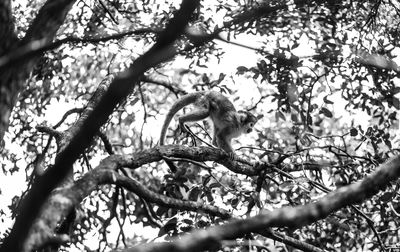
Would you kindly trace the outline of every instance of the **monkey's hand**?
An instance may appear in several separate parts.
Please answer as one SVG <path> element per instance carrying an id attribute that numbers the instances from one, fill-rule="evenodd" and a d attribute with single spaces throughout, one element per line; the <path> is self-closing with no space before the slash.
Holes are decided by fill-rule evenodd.
<path id="1" fill-rule="evenodd" d="M 245 159 L 244 159 L 237 155 L 232 151 L 233 152 L 227 152 L 228 158 L 231 161 L 233 161 L 245 164 L 250 166 L 254 166 L 252 165 L 254 164 L 249 161 Z"/>

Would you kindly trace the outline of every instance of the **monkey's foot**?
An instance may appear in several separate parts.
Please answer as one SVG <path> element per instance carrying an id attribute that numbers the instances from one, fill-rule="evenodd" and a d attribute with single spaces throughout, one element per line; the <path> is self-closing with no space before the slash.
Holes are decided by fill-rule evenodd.
<path id="1" fill-rule="evenodd" d="M 235 161 L 237 158 L 235 154 L 233 153 L 235 152 L 230 152 L 229 151 L 228 156 L 231 161 Z"/>
<path id="2" fill-rule="evenodd" d="M 228 158 L 231 161 L 233 161 L 249 165 L 249 166 L 253 166 L 254 164 L 247 160 L 242 158 L 234 153 L 235 152 L 229 152 L 228 154 L 227 152 Z"/>

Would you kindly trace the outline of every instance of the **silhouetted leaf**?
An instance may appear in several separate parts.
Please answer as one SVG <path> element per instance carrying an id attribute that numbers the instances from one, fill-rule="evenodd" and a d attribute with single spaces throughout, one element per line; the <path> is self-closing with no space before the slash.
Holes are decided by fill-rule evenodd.
<path id="1" fill-rule="evenodd" d="M 331 111 L 324 107 L 323 106 L 320 110 L 320 113 L 324 114 L 326 117 L 332 118 L 333 116 L 332 112 Z"/>
<path id="2" fill-rule="evenodd" d="M 378 199 L 382 202 L 386 203 L 392 200 L 392 199 L 394 195 L 392 192 L 386 192 Z"/>
<path id="3" fill-rule="evenodd" d="M 357 136 L 358 134 L 358 130 L 356 128 L 352 128 L 350 131 L 350 135 L 353 136 Z"/>
<path id="4" fill-rule="evenodd" d="M 247 68 L 243 66 L 239 66 L 238 68 L 237 66 L 237 74 L 243 74 L 248 71 L 248 68 Z"/>
<path id="5" fill-rule="evenodd" d="M 327 104 L 335 104 L 327 98 L 327 97 L 326 95 L 323 99 L 323 101 Z"/>

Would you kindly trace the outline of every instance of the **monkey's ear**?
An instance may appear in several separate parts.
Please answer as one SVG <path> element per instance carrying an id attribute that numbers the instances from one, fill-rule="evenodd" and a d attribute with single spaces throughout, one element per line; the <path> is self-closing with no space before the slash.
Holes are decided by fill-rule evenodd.
<path id="1" fill-rule="evenodd" d="M 248 116 L 245 112 L 246 111 L 240 110 L 238 111 L 239 117 L 240 124 L 241 122 L 242 124 L 246 121 Z"/>

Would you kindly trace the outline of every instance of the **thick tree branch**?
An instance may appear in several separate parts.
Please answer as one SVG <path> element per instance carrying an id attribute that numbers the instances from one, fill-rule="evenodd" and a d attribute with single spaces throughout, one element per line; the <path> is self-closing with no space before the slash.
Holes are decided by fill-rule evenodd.
<path id="1" fill-rule="evenodd" d="M 306 205 L 294 207 L 286 207 L 272 211 L 265 211 L 261 214 L 244 220 L 235 220 L 223 225 L 211 227 L 207 229 L 195 231 L 180 238 L 170 243 L 155 243 L 147 244 L 128 249 L 122 250 L 123 252 L 150 251 L 154 252 L 159 251 L 201 251 L 217 247 L 222 240 L 228 240 L 237 238 L 251 232 L 262 232 L 271 227 L 285 227 L 298 228 L 307 225 L 324 218 L 330 214 L 346 206 L 359 203 L 375 194 L 386 187 L 390 182 L 397 179 L 400 175 L 400 156 L 396 156 L 387 162 L 383 164 L 372 174 L 358 182 L 341 188 L 328 194 L 324 197 L 317 201 Z"/>
<path id="2" fill-rule="evenodd" d="M 33 40 L 28 44 L 0 58 L 0 71 L 5 68 L 16 64 L 38 55 L 46 51 L 55 49 L 64 44 L 69 43 L 94 43 L 105 42 L 110 40 L 119 39 L 132 35 L 138 35 L 151 33 L 156 34 L 161 34 L 160 30 L 149 28 L 144 28 L 136 30 L 124 32 L 103 37 L 94 37 L 86 38 L 68 37 L 54 42 L 50 42 L 45 39 L 41 39 Z M 263 16 L 266 16 L 276 11 L 287 9 L 288 5 L 286 3 L 272 6 L 268 4 L 261 5 L 250 10 L 234 16 L 230 21 L 225 22 L 223 26 L 217 29 L 211 34 L 199 34 L 191 33 L 189 28 L 184 34 L 195 43 L 201 44 L 212 40 L 216 38 L 220 39 L 223 41 L 228 42 L 224 39 L 220 38 L 218 34 L 225 29 L 233 28 L 233 26 L 250 21 Z M 298 5 L 306 3 L 308 1 L 297 1 Z"/>
<path id="3" fill-rule="evenodd" d="M 25 36 L 22 41 L 22 45 L 32 41 L 44 39 L 48 41 L 52 41 L 56 34 L 59 28 L 64 22 L 67 14 L 76 0 L 50 0 L 45 3 L 41 8 L 35 18 L 30 25 L 27 31 Z"/>
<path id="4" fill-rule="evenodd" d="M 51 42 L 46 39 L 41 39 L 32 41 L 9 53 L 0 57 L 0 71 L 13 66 L 28 59 L 38 56 L 47 51 L 56 49 L 64 44 L 93 43 L 93 44 L 102 42 L 106 42 L 112 40 L 117 40 L 128 36 L 135 35 L 145 34 L 150 33 L 160 33 L 161 31 L 148 28 L 141 29 L 114 34 L 102 37 L 87 37 L 83 38 L 73 37 L 68 37 Z"/>
<path id="5" fill-rule="evenodd" d="M 234 161 L 232 161 L 224 150 L 204 146 L 198 147 L 190 147 L 178 145 L 166 145 L 164 146 L 159 146 L 132 154 L 132 156 L 123 157 L 121 165 L 122 167 L 137 168 L 147 163 L 160 161 L 166 157 L 188 159 L 201 162 L 206 161 L 214 161 L 226 167 L 236 173 L 242 174 L 250 176 L 256 175 L 265 167 L 257 165 L 252 166 Z"/>
<path id="6" fill-rule="evenodd" d="M 86 108 L 69 110 L 63 117 L 61 121 L 52 127 L 45 126 L 41 125 L 36 127 L 39 132 L 44 132 L 55 138 L 58 148 L 57 152 L 60 153 L 66 146 L 68 144 L 75 133 L 81 127 L 83 122 L 88 116 L 104 94 L 113 78 L 113 75 L 109 75 L 101 82 L 85 107 Z M 33 225 L 25 246 L 27 251 L 33 248 L 43 247 L 51 241 L 54 235 L 54 231 L 57 224 L 61 223 L 65 224 L 64 219 L 72 213 L 74 213 L 72 207 L 73 205 L 68 202 L 60 201 L 59 194 L 53 195 L 48 202 L 46 207 L 50 208 L 50 213 L 47 208 L 44 210 L 49 217 L 39 218 Z M 70 114 L 75 112 L 80 114 L 80 116 L 76 122 L 70 127 L 66 131 L 62 132 L 55 130 L 65 119 Z M 72 168 L 71 172 L 64 182 L 64 188 L 69 188 L 68 184 L 73 182 Z M 54 215 L 53 211 L 58 211 L 61 210 L 59 215 Z M 44 169 L 40 169 L 43 171 L 37 174 L 42 175 Z M 60 238 L 65 241 L 65 237 L 60 236 Z M 51 225 L 51 221 L 56 221 Z M 48 225 L 43 223 L 50 223 Z M 73 222 L 74 218 L 70 221 Z M 44 157 L 40 158 L 44 160 Z"/>
<path id="7" fill-rule="evenodd" d="M 106 158 L 94 169 L 85 174 L 82 178 L 73 183 L 53 191 L 49 199 L 44 206 L 41 214 L 35 224 L 26 244 L 26 249 L 30 250 L 34 248 L 40 247 L 53 237 L 55 231 L 58 225 L 73 209 L 77 205 L 86 197 L 91 193 L 97 189 L 99 185 L 108 184 L 114 184 L 123 187 L 149 202 L 166 207 L 190 211 L 199 211 L 226 219 L 232 217 L 228 211 L 213 206 L 205 205 L 202 203 L 191 201 L 185 201 L 172 198 L 154 192 L 146 188 L 143 184 L 136 180 L 119 174 L 117 171 L 126 165 L 132 166 L 141 165 L 152 161 L 152 159 L 144 158 L 142 154 L 127 156 L 113 155 Z"/>
<path id="8" fill-rule="evenodd" d="M 53 237 L 54 231 L 59 223 L 62 222 L 73 209 L 78 204 L 101 184 L 114 184 L 125 188 L 131 191 L 147 201 L 161 206 L 183 210 L 194 211 L 201 211 L 217 217 L 228 218 L 232 217 L 227 211 L 195 202 L 177 200 L 158 194 L 147 189 L 137 180 L 120 175 L 116 171 L 123 168 L 135 169 L 154 162 L 163 161 L 163 157 L 169 156 L 200 161 L 214 161 L 226 166 L 226 167 L 234 172 L 249 175 L 255 175 L 258 171 L 256 167 L 252 167 L 231 161 L 226 153 L 221 150 L 209 147 L 189 147 L 177 145 L 167 145 L 141 151 L 128 155 L 111 155 L 103 160 L 97 168 L 85 174 L 82 178 L 75 182 L 70 181 L 61 188 L 57 189 L 53 192 L 43 208 L 41 215 L 33 225 L 32 230 L 29 235 L 26 245 L 27 250 L 39 247 L 47 243 L 49 239 Z M 52 134 L 51 128 L 47 128 L 45 131 L 50 129 L 49 133 Z M 64 139 L 70 138 L 67 133 Z M 97 100 L 92 97 L 91 101 Z M 63 135 L 64 133 L 56 132 Z"/>
<path id="9" fill-rule="evenodd" d="M 27 245 L 29 249 L 40 247 L 53 238 L 54 232 L 60 222 L 65 219 L 72 209 L 91 193 L 97 189 L 99 185 L 106 184 L 112 184 L 120 186 L 134 193 L 148 202 L 170 208 L 174 208 L 185 211 L 203 212 L 214 216 L 218 216 L 225 219 L 233 217 L 228 211 L 212 206 L 196 202 L 179 200 L 156 193 L 144 187 L 142 183 L 132 178 L 121 175 L 116 171 L 124 167 L 137 168 L 149 163 L 162 160 L 162 156 L 168 152 L 173 155 L 187 156 L 194 159 L 203 160 L 207 160 L 224 159 L 225 155 L 222 151 L 216 154 L 214 149 L 207 147 L 192 148 L 188 147 L 170 146 L 163 146 L 152 149 L 139 152 L 124 156 L 120 155 L 112 155 L 106 158 L 94 169 L 72 184 L 53 191 L 49 199 L 44 206 L 43 211 L 34 226 L 33 231 L 29 238 Z M 310 245 L 297 240 L 269 230 L 268 232 L 260 232 L 260 234 L 289 245 L 307 251 L 318 251 L 318 249 Z M 61 237 L 65 241 L 65 237 Z"/>
<path id="10" fill-rule="evenodd" d="M 1 38 L 7 41 L 2 43 L 3 45 L 12 43 L 12 48 L 5 48 L 9 50 L 15 49 L 32 41 L 41 40 L 48 42 L 53 40 L 59 27 L 62 25 L 68 12 L 76 0 L 48 0 L 39 11 L 29 28 L 25 36 L 18 44 L 15 40 L 16 35 L 8 31 L 8 34 L 1 34 Z M 11 112 L 16 104 L 19 93 L 22 91 L 26 84 L 26 79 L 36 63 L 39 55 L 23 62 L 23 64 L 13 67 L 2 69 L 0 69 L 0 141 L 3 140 L 4 135 L 8 127 Z M 3 4 L 7 7 L 9 2 L 8 0 Z"/>
<path id="11" fill-rule="evenodd" d="M 109 75 L 103 79 L 91 97 L 85 108 L 78 108 L 72 109 L 66 112 L 63 116 L 59 123 L 52 127 L 49 127 L 44 125 L 40 125 L 36 127 L 39 132 L 43 132 L 55 137 L 57 142 L 58 148 L 57 152 L 61 152 L 66 146 L 70 141 L 71 139 L 82 126 L 83 122 L 84 122 L 105 93 L 114 77 L 113 75 Z M 73 113 L 80 113 L 80 116 L 76 122 L 64 132 L 57 131 L 55 128 L 59 127 L 66 118 Z"/>
<path id="12" fill-rule="evenodd" d="M 231 217 L 231 214 L 227 211 L 213 206 L 205 205 L 201 203 L 189 201 L 183 201 L 164 196 L 153 192 L 145 188 L 142 183 L 133 179 L 117 174 L 109 172 L 106 174 L 104 174 L 104 183 L 114 183 L 127 189 L 133 192 L 139 196 L 145 199 L 147 202 L 154 203 L 161 206 L 172 208 L 174 208 L 185 211 L 198 211 L 206 213 L 211 215 L 220 217 L 226 219 Z M 268 230 L 270 231 L 261 234 L 272 239 L 302 250 L 312 252 L 321 252 L 323 251 L 311 245 L 287 236 Z"/>
<path id="13" fill-rule="evenodd" d="M 225 219 L 230 217 L 230 213 L 227 211 L 214 206 L 206 205 L 202 203 L 191 201 L 184 201 L 165 196 L 154 192 L 144 187 L 142 183 L 132 178 L 130 178 L 118 174 L 113 171 L 108 170 L 106 171 L 102 171 L 98 184 L 115 184 L 125 188 L 130 191 L 133 192 L 148 202 L 157 204 L 158 205 L 171 208 L 174 208 L 185 211 L 198 211 L 206 213 L 211 215 L 220 217 Z M 83 186 L 86 184 L 82 184 Z"/>
<path id="14" fill-rule="evenodd" d="M 1 246 L 0 251 L 25 251 L 24 246 L 28 233 L 42 206 L 53 189 L 62 182 L 69 173 L 74 162 L 84 151 L 100 128 L 105 123 L 115 107 L 129 95 L 133 89 L 135 84 L 143 74 L 148 69 L 174 56 L 177 52 L 172 43 L 180 34 L 183 30 L 190 18 L 191 14 L 197 6 L 198 1 L 190 0 L 184 0 L 180 8 L 167 26 L 165 31 L 161 34 L 155 45 L 146 53 L 140 57 L 132 64 L 128 70 L 117 76 L 111 84 L 108 90 L 97 105 L 84 121 L 67 146 L 60 152 L 55 161 L 54 166 L 46 170 L 46 172 L 34 182 L 31 189 L 24 199 L 21 205 L 21 210 L 9 235 Z"/>
<path id="15" fill-rule="evenodd" d="M 59 153 L 69 144 L 71 140 L 81 129 L 84 125 L 90 115 L 102 99 L 114 78 L 114 74 L 112 74 L 105 77 L 101 82 L 93 94 L 85 107 L 81 113 L 78 119 L 67 131 L 63 132 L 63 137 L 61 142 L 59 146 Z"/>
<path id="16" fill-rule="evenodd" d="M 4 1 L 0 1 L 0 38 L 2 38 L 0 41 L 0 56 L 2 56 L 6 53 L 9 52 L 12 47 L 16 45 L 19 40 L 18 40 L 17 36 L 14 31 L 15 26 L 14 21 L 12 16 L 11 5 L 11 0 L 2 0 Z"/>
<path id="17" fill-rule="evenodd" d="M 233 171 L 245 172 L 251 176 L 251 168 L 245 169 L 239 167 L 233 168 L 235 164 L 224 161 L 226 154 L 222 151 L 208 147 L 162 146 L 124 156 L 118 155 L 113 155 L 103 160 L 97 168 L 86 174 L 72 186 L 55 192 L 64 194 L 64 196 L 51 197 L 52 200 L 59 200 L 67 196 L 68 201 L 62 200 L 67 205 L 62 209 L 55 210 L 52 204 L 57 206 L 61 205 L 49 202 L 50 206 L 46 206 L 41 218 L 41 223 L 49 223 L 53 225 L 44 230 L 51 231 L 72 207 L 80 202 L 101 184 L 115 184 L 123 187 L 135 193 L 149 202 L 168 207 L 191 211 L 201 211 L 217 216 L 228 218 L 230 214 L 220 209 L 205 207 L 192 202 L 185 202 L 163 196 L 144 188 L 140 182 L 118 174 L 116 171 L 124 167 L 134 169 L 153 162 L 161 161 L 163 156 L 169 155 L 201 161 L 215 161 L 228 166 Z M 394 178 L 400 174 L 400 159 L 399 157 L 386 164 L 375 174 L 358 183 L 329 194 L 318 202 L 295 208 L 284 208 L 276 212 L 263 214 L 266 223 L 265 229 L 248 227 L 253 232 L 259 233 L 275 240 L 280 240 L 284 243 L 306 251 L 319 251 L 318 248 L 288 238 L 278 234 L 266 232 L 267 228 L 274 227 L 299 227 L 313 222 L 326 216 L 344 206 L 360 202 L 375 193 L 386 185 Z M 235 237 L 227 237 L 226 239 L 232 239 Z M 238 234 L 235 238 L 242 236 Z M 43 234 L 44 232 L 34 232 Z"/>

